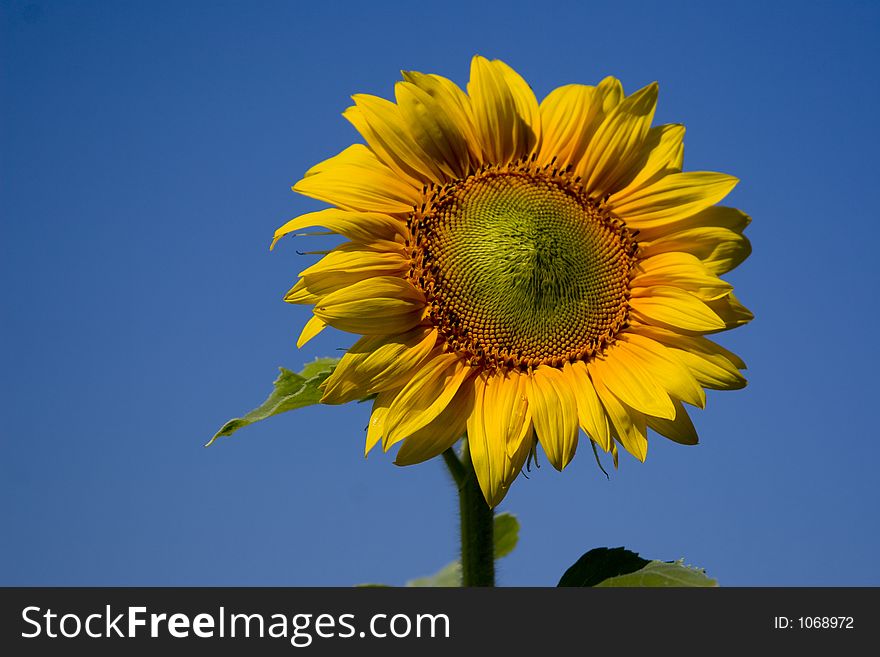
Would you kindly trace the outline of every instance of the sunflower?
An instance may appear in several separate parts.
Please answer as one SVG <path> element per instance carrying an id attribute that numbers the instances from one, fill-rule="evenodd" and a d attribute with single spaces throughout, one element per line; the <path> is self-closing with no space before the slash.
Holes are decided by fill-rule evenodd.
<path id="1" fill-rule="evenodd" d="M 705 407 L 705 389 L 743 388 L 742 359 L 703 336 L 742 325 L 753 317 L 719 276 L 737 266 L 751 251 L 743 232 L 750 219 L 736 208 L 717 206 L 738 181 L 720 172 L 682 172 L 684 126 L 673 124 L 651 127 L 658 91 L 656 82 L 626 97 L 618 80 L 609 76 L 595 86 L 569 85 L 555 89 L 539 104 L 527 83 L 504 62 L 474 57 L 466 92 L 441 76 L 406 71 L 395 87 L 395 102 L 360 94 L 343 114 L 365 139 L 311 168 L 292 190 L 335 206 L 295 218 L 275 232 L 274 241 L 308 227 L 321 226 L 347 239 L 303 272 L 284 300 L 315 307 L 297 343 L 300 347 L 328 325 L 360 336 L 324 384 L 322 403 L 338 404 L 374 396 L 365 452 L 381 442 L 384 451 L 400 443 L 395 463 L 408 466 L 437 456 L 466 434 L 475 473 L 489 506 L 498 505 L 538 443 L 555 469 L 562 470 L 573 458 L 582 432 L 617 463 L 617 444 L 641 461 L 646 459 L 648 428 L 678 443 L 696 444 L 698 437 L 684 404 Z"/>

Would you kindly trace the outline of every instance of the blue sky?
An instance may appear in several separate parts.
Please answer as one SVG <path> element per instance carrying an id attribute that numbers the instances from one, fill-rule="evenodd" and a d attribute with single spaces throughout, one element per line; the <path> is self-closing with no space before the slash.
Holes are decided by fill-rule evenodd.
<path id="1" fill-rule="evenodd" d="M 710 393 L 706 411 L 693 413 L 703 443 L 689 449 L 654 436 L 645 465 L 626 455 L 607 481 L 585 449 L 562 475 L 547 465 L 518 480 L 500 508 L 518 514 L 523 527 L 519 548 L 499 564 L 499 584 L 550 585 L 590 547 L 624 545 L 651 559 L 686 559 L 727 585 L 880 585 L 876 418 L 878 368 L 875 233 L 878 140 L 880 5 L 871 2 L 639 3 L 420 3 L 172 2 L 0 2 L 0 263 L 3 280 L 0 377 L 2 416 L 0 585 L 347 585 L 367 581 L 393 584 L 434 572 L 457 555 L 456 499 L 440 462 L 397 468 L 391 455 L 361 456 L 368 405 L 309 408 L 264 422 L 204 450 L 202 445 L 222 423 L 263 401 L 281 364 L 291 369 L 349 346 L 352 337 L 328 331 L 300 351 L 294 341 L 309 312 L 281 301 L 316 243 L 291 241 L 267 251 L 273 230 L 291 217 L 322 206 L 288 190 L 305 170 L 358 138 L 340 114 L 357 91 L 390 97 L 401 68 L 440 73 L 464 84 L 473 53 L 503 59 L 524 75 L 541 98 L 558 85 L 618 76 L 630 92 L 656 79 L 661 84 L 657 121 L 687 125 L 685 168 L 733 173 L 742 181 L 727 201 L 752 215 L 753 256 L 727 277 L 758 319 L 718 340 L 745 357 L 750 385 L 740 392 Z"/>

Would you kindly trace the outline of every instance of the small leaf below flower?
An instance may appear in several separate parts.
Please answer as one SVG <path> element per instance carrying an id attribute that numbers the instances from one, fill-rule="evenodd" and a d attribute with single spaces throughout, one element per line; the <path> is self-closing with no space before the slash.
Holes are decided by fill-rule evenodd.
<path id="1" fill-rule="evenodd" d="M 274 383 L 274 389 L 267 399 L 259 406 L 240 418 L 235 418 L 225 423 L 205 446 L 210 446 L 218 437 L 230 435 L 241 428 L 275 415 L 299 408 L 319 403 L 322 393 L 319 386 L 333 371 L 340 359 L 336 358 L 319 358 L 304 367 L 300 374 L 280 367 L 280 374 Z"/>

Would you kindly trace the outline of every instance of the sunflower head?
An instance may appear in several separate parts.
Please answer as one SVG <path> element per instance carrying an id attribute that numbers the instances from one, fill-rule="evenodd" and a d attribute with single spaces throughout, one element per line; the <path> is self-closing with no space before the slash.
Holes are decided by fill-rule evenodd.
<path id="1" fill-rule="evenodd" d="M 407 71 L 395 88 L 395 102 L 360 94 L 344 115 L 365 139 L 310 169 L 293 190 L 334 205 L 329 209 L 296 217 L 276 231 L 275 239 L 310 226 L 323 226 L 347 239 L 302 273 L 285 300 L 315 306 L 297 344 L 302 345 L 328 325 L 360 336 L 325 383 L 323 402 L 339 404 L 375 394 L 365 451 L 380 443 L 385 450 L 400 442 L 396 463 L 413 464 L 438 455 L 467 433 L 471 459 L 488 504 L 498 504 L 538 443 L 556 469 L 562 470 L 574 455 L 581 433 L 617 460 L 617 444 L 642 461 L 646 457 L 648 428 L 679 443 L 696 444 L 697 435 L 684 404 L 704 407 L 706 390 L 743 388 L 742 360 L 703 336 L 747 323 L 753 317 L 720 277 L 748 257 L 750 245 L 742 233 L 750 219 L 740 211 L 717 205 L 738 182 L 724 173 L 682 171 L 684 127 L 675 124 L 651 127 L 657 96 L 656 83 L 625 97 L 620 82 L 610 76 L 595 86 L 569 85 L 554 90 L 539 104 L 529 86 L 506 63 L 474 57 L 466 93 L 447 78 Z"/>

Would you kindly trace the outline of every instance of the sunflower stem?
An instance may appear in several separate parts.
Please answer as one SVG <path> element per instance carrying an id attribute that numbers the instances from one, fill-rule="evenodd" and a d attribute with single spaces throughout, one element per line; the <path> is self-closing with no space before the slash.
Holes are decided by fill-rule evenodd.
<path id="1" fill-rule="evenodd" d="M 443 456 L 452 477 L 458 487 L 461 528 L 461 557 L 462 585 L 466 587 L 491 587 L 495 585 L 494 551 L 494 512 L 487 504 L 480 488 L 469 453 L 466 437 L 462 442 L 460 459 L 451 448 L 444 452 Z"/>

